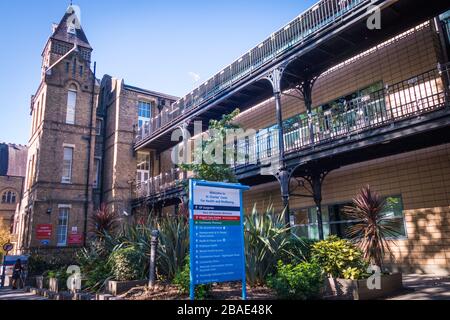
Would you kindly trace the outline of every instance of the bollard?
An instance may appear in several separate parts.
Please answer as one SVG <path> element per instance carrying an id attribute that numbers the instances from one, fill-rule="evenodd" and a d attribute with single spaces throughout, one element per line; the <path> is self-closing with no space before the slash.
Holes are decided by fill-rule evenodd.
<path id="1" fill-rule="evenodd" d="M 151 244 L 150 263 L 149 286 L 150 288 L 154 287 L 156 280 L 156 257 L 158 245 L 159 232 L 158 230 L 154 230 L 153 232 L 152 230 Z"/>

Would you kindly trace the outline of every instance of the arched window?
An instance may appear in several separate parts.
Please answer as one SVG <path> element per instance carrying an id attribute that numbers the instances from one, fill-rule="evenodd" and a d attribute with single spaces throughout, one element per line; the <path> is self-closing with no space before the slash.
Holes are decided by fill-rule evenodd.
<path id="1" fill-rule="evenodd" d="M 69 124 L 75 124 L 76 100 L 77 102 L 77 89 L 75 85 L 71 85 L 69 88 L 68 93 L 67 106 L 66 123 Z"/>
<path id="2" fill-rule="evenodd" d="M 4 204 L 15 204 L 17 199 L 16 193 L 13 191 L 5 191 L 2 195 L 2 201 L 0 201 Z"/>

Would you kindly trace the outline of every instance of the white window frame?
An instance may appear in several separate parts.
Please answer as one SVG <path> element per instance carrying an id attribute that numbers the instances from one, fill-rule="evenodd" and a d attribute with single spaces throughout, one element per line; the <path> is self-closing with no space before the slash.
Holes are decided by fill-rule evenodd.
<path id="1" fill-rule="evenodd" d="M 404 235 L 400 235 L 392 237 L 386 237 L 387 240 L 404 240 L 408 239 L 408 232 L 406 223 L 406 219 L 404 211 L 404 204 L 402 195 L 395 195 L 391 196 L 385 197 L 386 199 L 390 197 L 393 198 L 399 198 L 402 203 L 402 216 L 397 216 L 387 217 L 383 218 L 383 221 L 396 220 L 401 220 L 403 225 Z M 318 227 L 318 222 L 316 222 L 305 224 L 295 224 L 295 217 L 293 222 L 291 220 L 291 226 L 294 230 L 297 228 L 307 228 L 308 238 L 314 240 L 318 240 L 317 237 L 314 237 L 313 227 Z M 324 233 L 325 238 L 331 234 L 331 225 L 344 224 L 359 222 L 359 220 L 342 220 L 338 221 L 323 221 Z M 321 206 L 324 213 L 327 208 L 331 206 L 338 205 L 346 203 L 351 203 L 351 201 L 347 201 L 349 202 L 344 202 L 326 205 Z M 315 207 L 309 207 L 305 208 L 301 208 L 300 210 L 306 210 L 309 218 L 309 210 L 315 210 Z"/>
<path id="2" fill-rule="evenodd" d="M 70 205 L 59 205 L 58 208 L 58 220 L 56 238 L 57 236 L 57 246 L 60 247 L 66 247 L 68 242 L 68 233 L 69 219 L 71 207 Z"/>
<path id="3" fill-rule="evenodd" d="M 140 151 L 142 152 L 138 152 L 137 159 L 137 161 L 139 161 L 139 157 L 141 156 L 145 156 L 149 162 L 145 163 L 146 162 L 137 162 L 136 180 L 136 183 L 143 183 L 149 180 L 150 179 L 151 167 L 151 154 L 150 152 L 146 152 Z M 149 177 L 146 181 L 145 177 Z M 144 168 L 147 166 L 148 170 Z"/>
<path id="4" fill-rule="evenodd" d="M 99 136 L 101 135 L 103 128 L 103 119 L 101 118 L 97 118 L 96 121 L 96 135 Z"/>
<path id="5" fill-rule="evenodd" d="M 75 146 L 71 145 L 63 145 L 63 169 L 61 182 L 64 184 L 72 184 L 73 172 L 73 164 L 74 158 Z M 64 176 L 65 170 L 66 161 L 69 161 L 67 160 L 66 159 L 66 149 L 71 149 L 72 151 L 72 156 L 70 160 L 69 176 Z"/>
<path id="6" fill-rule="evenodd" d="M 95 176 L 93 186 L 94 189 L 98 189 L 100 186 L 100 181 L 101 177 L 100 176 L 101 170 L 100 170 L 101 165 L 101 161 L 102 159 L 98 157 L 96 157 L 94 158 Z"/>
<path id="7" fill-rule="evenodd" d="M 141 128 L 150 122 L 152 117 L 152 111 L 153 103 L 148 101 L 144 101 L 142 100 L 138 102 L 138 127 Z M 140 113 L 141 108 L 141 104 L 145 104 L 149 106 L 149 117 L 147 117 L 141 116 L 141 111 Z"/>
<path id="8" fill-rule="evenodd" d="M 7 190 L 2 193 L 2 197 L 1 202 L 3 204 L 16 204 L 17 202 L 17 195 L 15 191 L 11 190 Z"/>
<path id="9" fill-rule="evenodd" d="M 76 109 L 78 95 L 76 90 L 72 89 L 69 89 L 67 95 L 67 103 L 66 120 L 66 124 L 74 125 L 75 123 Z"/>

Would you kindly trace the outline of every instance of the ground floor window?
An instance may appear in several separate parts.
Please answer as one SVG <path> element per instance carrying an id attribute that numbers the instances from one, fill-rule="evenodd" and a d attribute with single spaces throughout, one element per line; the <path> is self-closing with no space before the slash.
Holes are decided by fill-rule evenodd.
<path id="1" fill-rule="evenodd" d="M 60 246 L 66 246 L 67 244 L 68 224 L 68 223 L 70 208 L 66 207 L 63 207 L 59 208 L 58 224 L 57 231 L 57 245 Z"/>
<path id="2" fill-rule="evenodd" d="M 359 220 L 350 219 L 345 215 L 344 208 L 347 206 L 352 206 L 351 202 L 345 203 L 323 206 L 322 213 L 324 236 L 327 237 L 331 235 L 335 235 L 341 238 L 347 238 L 347 231 L 349 227 L 359 222 Z M 304 238 L 319 240 L 319 232 L 317 218 L 317 211 L 315 207 L 296 210 L 294 213 L 294 229 L 297 235 Z M 395 239 L 405 238 L 407 236 L 403 212 L 403 206 L 402 199 L 400 196 L 386 197 L 386 206 L 384 214 L 385 216 L 384 220 L 387 221 L 394 222 L 395 230 Z"/>

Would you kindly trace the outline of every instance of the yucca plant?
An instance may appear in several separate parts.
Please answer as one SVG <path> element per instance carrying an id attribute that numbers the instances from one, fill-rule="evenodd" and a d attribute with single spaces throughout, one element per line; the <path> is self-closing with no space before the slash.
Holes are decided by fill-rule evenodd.
<path id="1" fill-rule="evenodd" d="M 189 227 L 187 218 L 183 216 L 174 217 L 168 216 L 157 218 L 151 214 L 148 218 L 146 223 L 136 223 L 123 226 L 121 231 L 116 240 L 116 246 L 115 250 L 132 247 L 141 254 L 143 276 L 147 275 L 149 256 L 150 258 L 152 231 L 156 229 L 160 231 L 157 259 L 157 268 L 159 275 L 168 280 L 172 280 L 178 272 L 183 268 L 183 264 L 189 251 Z"/>
<path id="2" fill-rule="evenodd" d="M 347 229 L 347 233 L 348 237 L 358 244 L 364 254 L 364 258 L 370 262 L 382 268 L 384 259 L 387 253 L 392 256 L 391 243 L 387 238 L 397 236 L 396 222 L 388 219 L 385 212 L 386 206 L 386 201 L 377 193 L 371 190 L 370 186 L 365 186 L 360 192 L 353 201 L 353 205 L 344 208 L 344 212 L 346 216 L 357 221 L 355 224 Z"/>
<path id="3" fill-rule="evenodd" d="M 158 249 L 158 256 L 157 265 L 159 274 L 169 280 L 172 280 L 183 267 L 187 256 L 189 253 L 189 225 L 187 217 L 183 216 L 172 217 L 168 216 L 161 219 L 156 222 L 156 227 L 160 232 L 160 243 Z"/>
<path id="4" fill-rule="evenodd" d="M 292 241 L 300 241 L 290 232 L 290 228 L 285 225 L 284 214 L 275 214 L 272 205 L 267 209 L 265 213 L 259 214 L 255 206 L 251 215 L 247 216 L 245 222 L 245 240 L 247 281 L 252 285 L 257 285 L 265 283 L 269 275 L 276 271 L 277 263 L 282 256 L 295 254 L 289 251 L 289 247 Z"/>
<path id="5" fill-rule="evenodd" d="M 97 237 L 101 239 L 106 233 L 111 234 L 115 232 L 119 224 L 119 218 L 115 212 L 109 210 L 106 204 L 102 204 L 99 209 L 95 212 L 91 218 L 92 230 L 91 230 Z"/>

